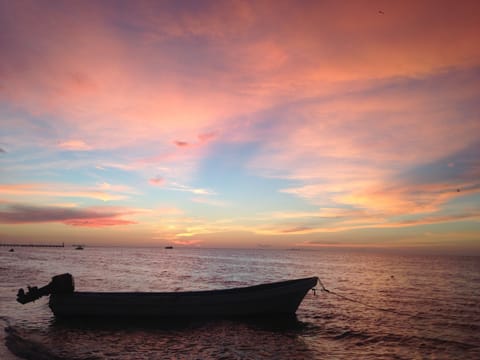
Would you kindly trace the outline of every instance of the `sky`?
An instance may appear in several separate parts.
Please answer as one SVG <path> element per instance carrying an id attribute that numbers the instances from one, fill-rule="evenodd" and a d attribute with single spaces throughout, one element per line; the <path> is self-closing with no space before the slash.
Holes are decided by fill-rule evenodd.
<path id="1" fill-rule="evenodd" d="M 244 248 L 330 248 L 347 247 L 480 254 L 480 1 L 26 1 L 0 0 L 0 242 L 57 243 L 96 245 L 235 247 Z"/>

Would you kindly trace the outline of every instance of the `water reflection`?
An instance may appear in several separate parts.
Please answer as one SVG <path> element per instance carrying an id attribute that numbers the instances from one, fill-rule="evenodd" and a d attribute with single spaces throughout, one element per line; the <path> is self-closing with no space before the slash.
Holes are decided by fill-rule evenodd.
<path id="1" fill-rule="evenodd" d="M 108 358 L 124 359 L 137 358 L 152 358 L 221 359 L 261 359 L 274 357 L 280 359 L 311 358 L 313 354 L 311 349 L 301 337 L 311 331 L 308 324 L 300 321 L 293 315 L 292 317 L 248 319 L 192 319 L 177 320 L 169 319 L 142 321 L 130 319 L 104 321 L 96 319 L 52 320 L 48 328 L 40 332 L 26 329 L 16 328 L 11 332 L 10 342 L 16 342 L 25 348 L 33 348 L 37 354 L 42 351 L 46 357 L 85 359 Z"/>
<path id="2" fill-rule="evenodd" d="M 52 317 L 48 325 L 52 331 L 87 330 L 109 330 L 113 331 L 122 330 L 182 330 L 197 327 L 222 323 L 229 323 L 233 326 L 240 324 L 245 325 L 253 329 L 276 332 L 298 332 L 307 327 L 309 324 L 298 319 L 296 315 L 284 315 L 280 316 L 232 317 L 222 317 L 214 318 L 210 317 L 174 318 L 150 318 L 150 319 L 130 317 L 114 318 L 83 317 L 75 318 L 60 318 Z"/>
<path id="3" fill-rule="evenodd" d="M 174 358 L 189 359 L 238 359 L 353 358 L 443 358 L 480 359 L 480 309 L 477 302 L 480 297 L 480 258 L 405 256 L 348 252 L 251 250 L 164 249 L 117 249 L 88 247 L 83 252 L 45 249 L 23 250 L 0 255 L 0 315 L 8 316 L 17 337 L 25 340 L 24 349 L 30 343 L 40 344 L 42 351 L 54 351 L 54 355 L 45 358 L 86 359 Z M 375 310 L 325 293 L 307 294 L 293 321 L 222 320 L 156 321 L 146 323 L 133 320 L 118 323 L 81 321 L 64 323 L 54 320 L 45 298 L 23 307 L 14 301 L 18 287 L 47 283 L 52 276 L 69 271 L 74 274 L 78 291 L 154 291 L 205 290 L 248 285 L 318 275 L 330 290 L 377 307 L 394 309 L 398 312 L 420 314 L 420 319 Z"/>

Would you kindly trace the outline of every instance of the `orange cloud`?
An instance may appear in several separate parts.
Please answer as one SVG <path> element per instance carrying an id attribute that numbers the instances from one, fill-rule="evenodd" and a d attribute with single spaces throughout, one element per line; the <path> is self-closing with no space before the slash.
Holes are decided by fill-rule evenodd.
<path id="1" fill-rule="evenodd" d="M 136 224 L 136 222 L 128 220 L 120 219 L 114 219 L 116 218 L 108 219 L 103 218 L 99 219 L 72 219 L 63 221 L 64 224 L 75 226 L 88 227 L 92 227 L 96 228 L 99 227 L 112 226 L 127 225 Z"/>
<path id="2" fill-rule="evenodd" d="M 86 187 L 61 184 L 34 184 L 0 184 L 0 193 L 5 197 L 28 197 L 34 195 L 49 197 L 69 197 L 88 198 L 106 201 L 111 201 L 124 199 L 128 197 L 127 193 L 133 193 L 128 187 L 122 186 L 114 186 L 105 183 L 101 184 L 96 187 Z"/>
<path id="3" fill-rule="evenodd" d="M 58 147 L 65 150 L 76 151 L 84 151 L 89 150 L 92 148 L 91 147 L 81 140 L 68 140 L 70 141 L 65 141 L 58 144 Z"/>
<path id="4" fill-rule="evenodd" d="M 177 245 L 187 246 L 198 245 L 203 242 L 202 240 L 198 239 L 187 239 L 189 240 L 181 239 L 182 240 L 176 239 L 178 240 L 172 240 L 173 243 Z"/>

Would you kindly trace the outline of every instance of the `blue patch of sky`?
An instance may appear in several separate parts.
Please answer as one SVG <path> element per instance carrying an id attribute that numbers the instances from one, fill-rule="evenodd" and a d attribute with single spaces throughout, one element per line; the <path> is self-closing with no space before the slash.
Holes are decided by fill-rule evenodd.
<path id="1" fill-rule="evenodd" d="M 303 210 L 312 209 L 304 201 L 290 194 L 280 192 L 281 189 L 289 188 L 299 184 L 295 181 L 278 178 L 268 178 L 255 175 L 247 166 L 250 159 L 257 151 L 260 145 L 256 143 L 232 144 L 218 143 L 212 151 L 210 156 L 205 159 L 196 175 L 195 182 L 197 186 L 214 190 L 218 194 L 210 198 L 231 204 L 225 208 L 222 212 L 242 213 L 246 215 L 251 215 L 256 213 L 274 211 L 294 211 L 294 209 Z"/>
<path id="2" fill-rule="evenodd" d="M 449 200 L 448 204 L 448 208 L 446 208 L 441 212 L 447 215 L 474 215 L 480 213 L 480 193 L 469 193 L 465 194 L 460 191 L 456 196 Z"/>
<path id="3" fill-rule="evenodd" d="M 34 115 L 20 107 L 16 106 L 0 101 L 0 118 L 2 122 L 2 131 L 0 134 L 0 141 L 9 143 L 11 139 L 20 139 L 31 136 L 33 131 L 36 138 L 42 137 L 46 139 L 53 139 L 57 138 L 58 130 L 52 125 L 58 122 L 51 118 L 53 117 L 38 116 Z M 31 144 L 32 148 L 37 144 Z M 24 127 L 28 124 L 28 128 Z"/>
<path id="4" fill-rule="evenodd" d="M 411 169 L 402 174 L 400 178 L 412 183 L 424 184 L 422 183 L 451 183 L 453 189 L 461 189 L 462 184 L 466 181 L 476 181 L 480 183 L 480 180 L 475 177 L 479 174 L 475 172 L 475 168 L 479 165 L 480 161 L 478 155 L 480 152 L 480 141 L 474 144 L 466 144 L 466 147 L 456 153 L 430 163 L 421 165 Z"/>

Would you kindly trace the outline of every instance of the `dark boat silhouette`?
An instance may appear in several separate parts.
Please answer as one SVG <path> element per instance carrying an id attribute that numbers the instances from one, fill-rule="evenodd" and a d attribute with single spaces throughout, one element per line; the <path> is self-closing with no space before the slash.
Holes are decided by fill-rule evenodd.
<path id="1" fill-rule="evenodd" d="M 308 291 L 316 286 L 318 278 L 313 277 L 269 283 L 246 287 L 218 290 L 174 292 L 78 292 L 74 291 L 73 277 L 69 274 L 56 275 L 49 284 L 41 288 L 29 287 L 27 293 L 20 289 L 17 295 L 17 301 L 23 304 L 33 301 L 45 295 L 50 295 L 49 306 L 56 317 L 134 317 L 138 318 L 159 317 L 190 317 L 194 316 L 207 317 L 284 315 L 293 315 Z"/>
<path id="2" fill-rule="evenodd" d="M 75 248 L 75 250 L 82 250 L 85 248 L 81 245 L 77 245 Z"/>
<path id="3" fill-rule="evenodd" d="M 165 249 L 173 249 L 173 246 L 165 246 Z"/>

